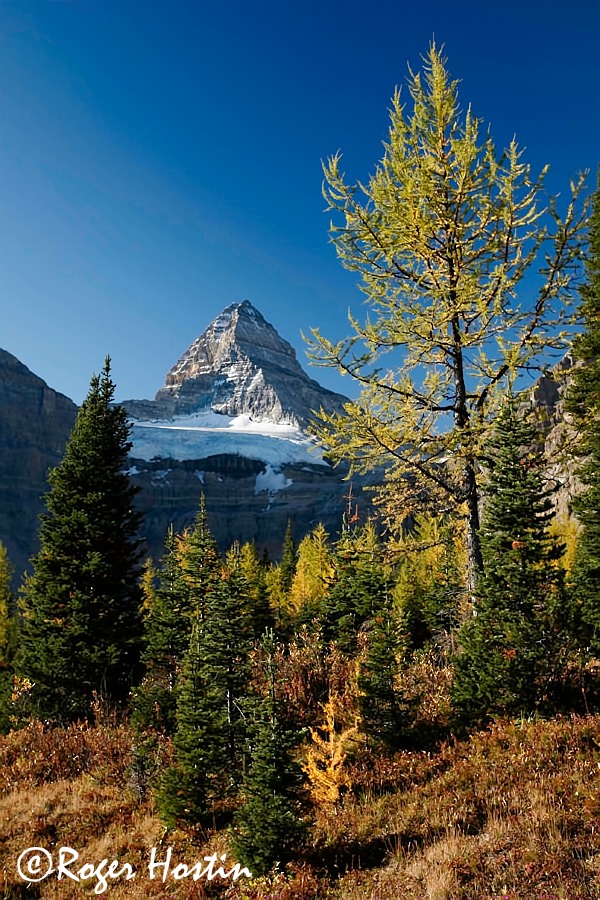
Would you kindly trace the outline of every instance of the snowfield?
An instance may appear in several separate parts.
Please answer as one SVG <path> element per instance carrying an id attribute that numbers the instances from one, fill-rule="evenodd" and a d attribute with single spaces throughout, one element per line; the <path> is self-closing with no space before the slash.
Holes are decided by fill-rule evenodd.
<path id="1" fill-rule="evenodd" d="M 285 463 L 301 463 L 324 464 L 322 449 L 296 425 L 253 420 L 249 415 L 230 417 L 210 411 L 166 420 L 143 420 L 130 419 L 132 430 L 130 439 L 133 445 L 130 455 L 134 458 L 149 461 L 155 459 L 193 460 L 224 453 L 235 454 L 261 461 L 276 470 Z M 279 490 L 283 486 L 280 479 Z M 273 477 L 273 472 L 266 481 Z"/>

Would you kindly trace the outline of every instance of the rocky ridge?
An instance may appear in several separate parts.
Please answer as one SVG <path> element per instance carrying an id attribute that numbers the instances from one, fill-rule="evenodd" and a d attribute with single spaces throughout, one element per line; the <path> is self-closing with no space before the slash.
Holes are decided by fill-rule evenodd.
<path id="1" fill-rule="evenodd" d="M 47 477 L 49 469 L 58 464 L 62 456 L 77 413 L 77 407 L 69 398 L 55 391 L 10 353 L 0 348 L 0 538 L 6 547 L 17 578 L 26 567 L 29 559 L 37 548 L 37 534 L 40 514 L 44 511 L 43 496 L 48 488 Z"/>
<path id="2" fill-rule="evenodd" d="M 293 348 L 248 300 L 227 307 L 190 346 L 167 374 L 165 384 L 157 393 L 154 401 L 124 401 L 125 406 L 133 419 L 167 419 L 194 414 L 211 412 L 232 417 L 247 415 L 254 420 L 296 425 L 305 428 L 321 407 L 328 412 L 339 410 L 347 398 L 326 389 L 308 377 L 300 365 Z"/>
<path id="3" fill-rule="evenodd" d="M 132 423 L 131 480 L 141 489 L 137 499 L 144 516 L 144 535 L 153 555 L 159 555 L 169 523 L 180 529 L 190 524 L 197 510 L 200 493 L 204 493 L 210 526 L 223 549 L 236 540 L 251 540 L 277 558 L 289 519 L 297 540 L 320 521 L 333 533 L 340 529 L 348 491 L 344 468 L 329 465 L 305 429 L 317 410 L 340 411 L 347 398 L 325 389 L 305 374 L 292 347 L 248 300 L 228 306 L 189 347 L 166 376 L 165 384 L 152 400 L 123 402 Z M 365 498 L 361 506 L 365 512 L 371 506 Z"/>

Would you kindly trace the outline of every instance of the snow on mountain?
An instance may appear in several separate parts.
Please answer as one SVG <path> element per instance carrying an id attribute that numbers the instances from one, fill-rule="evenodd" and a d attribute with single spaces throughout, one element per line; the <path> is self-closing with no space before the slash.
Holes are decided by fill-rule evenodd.
<path id="1" fill-rule="evenodd" d="M 169 459 L 186 460 L 200 459 L 223 453 L 240 455 L 250 459 L 256 459 L 276 468 L 287 463 L 302 463 L 323 464 L 323 453 L 316 443 L 297 426 L 281 422 L 256 421 L 246 414 L 232 417 L 210 412 L 173 417 L 167 420 L 143 420 L 131 419 L 132 428 L 131 439 L 133 447 L 130 455 L 137 460 Z"/>

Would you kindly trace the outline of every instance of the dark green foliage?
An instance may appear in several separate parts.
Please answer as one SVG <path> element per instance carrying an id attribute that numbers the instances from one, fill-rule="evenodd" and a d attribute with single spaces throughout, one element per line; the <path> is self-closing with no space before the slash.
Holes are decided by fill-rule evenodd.
<path id="1" fill-rule="evenodd" d="M 335 560 L 335 579 L 321 605 L 320 621 L 325 641 L 336 641 L 343 652 L 354 653 L 357 648 L 358 632 L 365 622 L 380 611 L 389 607 L 390 578 L 383 566 L 381 545 L 373 525 L 369 524 L 362 528 L 344 533 L 337 545 Z"/>
<path id="2" fill-rule="evenodd" d="M 204 824 L 215 804 L 232 793 L 241 780 L 245 734 L 243 702 L 248 689 L 249 669 L 250 631 L 245 611 L 247 599 L 235 575 L 215 583 L 203 609 L 195 612 L 190 644 L 184 660 L 177 692 L 176 731 L 174 739 L 175 759 L 174 766 L 165 773 L 157 798 L 159 813 L 168 825 L 172 825 L 179 817 L 193 824 Z"/>
<path id="3" fill-rule="evenodd" d="M 176 708 L 175 689 L 179 669 L 190 641 L 191 625 L 188 604 L 189 596 L 183 585 L 177 552 L 174 531 L 170 529 L 167 536 L 165 551 L 159 576 L 159 583 L 154 592 L 153 601 L 145 622 L 145 648 L 141 657 L 146 669 L 142 684 L 135 693 L 133 723 L 138 730 L 152 728 L 172 734 L 175 728 L 175 712 Z"/>
<path id="4" fill-rule="evenodd" d="M 200 623 L 196 622 L 192 632 L 189 648 L 184 660 L 177 696 L 177 729 L 174 740 L 175 750 L 175 763 L 164 773 L 156 798 L 157 807 L 161 817 L 169 827 L 174 826 L 178 818 L 193 824 L 203 823 L 209 814 L 211 802 L 218 794 L 217 774 L 224 764 L 223 747 L 226 719 L 225 709 L 218 686 L 207 677 L 206 655 L 205 648 L 202 644 Z"/>
<path id="5" fill-rule="evenodd" d="M 581 289 L 582 302 L 580 309 L 585 328 L 574 343 L 574 359 L 582 364 L 575 369 L 566 407 L 573 416 L 581 432 L 581 439 L 576 446 L 578 455 L 585 458 L 578 473 L 585 486 L 583 493 L 574 500 L 574 509 L 583 529 L 578 541 L 573 574 L 573 589 L 574 599 L 580 609 L 582 624 L 580 639 L 595 655 L 600 655 L 600 182 L 594 197 L 594 204 L 589 226 L 590 250 L 587 262 L 588 281 Z"/>
<path id="6" fill-rule="evenodd" d="M 269 602 L 266 581 L 268 562 L 260 558 L 254 543 L 245 543 L 241 546 L 236 541 L 227 555 L 227 566 L 230 573 L 235 573 L 247 598 L 247 613 L 254 640 L 259 640 L 266 629 L 272 628 L 274 624 L 274 617 Z"/>
<path id="7" fill-rule="evenodd" d="M 363 721 L 363 725 L 370 743 L 375 746 L 379 745 L 390 751 L 396 751 L 404 742 L 409 726 L 408 712 L 400 692 L 398 682 L 399 670 L 398 661 L 398 633 L 397 626 L 389 612 L 383 611 L 371 620 L 368 631 L 368 645 L 364 660 L 360 665 L 358 678 L 359 698 L 359 707 Z"/>
<path id="8" fill-rule="evenodd" d="M 256 876 L 264 875 L 277 863 L 286 863 L 301 840 L 304 829 L 299 813 L 298 794 L 302 773 L 290 753 L 296 741 L 291 731 L 282 724 L 278 701 L 275 695 L 275 665 L 274 660 L 276 645 L 271 631 L 267 631 L 262 641 L 268 692 L 266 698 L 253 704 L 250 730 L 251 763 L 242 788 L 243 802 L 234 819 L 233 843 L 238 859 Z"/>
<path id="9" fill-rule="evenodd" d="M 198 615 L 202 621 L 211 597 L 221 576 L 222 564 L 215 539 L 208 525 L 204 494 L 200 498 L 199 509 L 192 528 L 177 539 L 178 544 L 177 549 L 178 559 L 183 588 L 186 594 L 185 604 L 189 614 L 193 616 Z"/>
<path id="10" fill-rule="evenodd" d="M 280 564 L 281 588 L 284 593 L 289 593 L 291 587 L 296 569 L 297 557 L 297 550 L 293 535 L 291 520 L 288 520 L 282 548 L 282 555 Z"/>
<path id="11" fill-rule="evenodd" d="M 40 551 L 33 560 L 33 574 L 25 583 L 23 598 L 23 620 L 17 671 L 34 683 L 27 697 L 29 711 L 37 717 L 63 722 L 89 717 L 94 694 L 111 703 L 123 704 L 138 674 L 141 637 L 139 570 L 138 514 L 132 509 L 135 492 L 126 474 L 129 430 L 125 409 L 112 405 L 115 387 L 110 375 L 110 362 L 108 358 L 100 376 L 93 376 L 89 392 L 80 410 L 63 461 L 49 474 L 50 490 L 46 497 L 47 513 L 41 517 Z"/>
<path id="12" fill-rule="evenodd" d="M 489 446 L 489 473 L 481 534 L 485 573 L 478 581 L 474 616 L 459 630 L 458 641 L 461 649 L 455 660 L 453 700 L 459 719 L 466 724 L 481 724 L 493 716 L 527 714 L 552 711 L 558 693 L 570 625 L 561 569 L 556 565 L 563 550 L 547 532 L 552 515 L 551 491 L 544 486 L 542 474 L 544 464 L 541 452 L 531 449 L 535 442 L 535 432 L 519 415 L 514 401 L 508 400 L 500 416 L 496 433 Z"/>

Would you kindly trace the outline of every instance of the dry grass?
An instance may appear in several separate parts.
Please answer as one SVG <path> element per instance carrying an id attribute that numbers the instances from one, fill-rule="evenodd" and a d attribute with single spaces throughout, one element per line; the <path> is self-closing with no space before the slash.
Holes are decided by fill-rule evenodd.
<path id="1" fill-rule="evenodd" d="M 77 898 L 95 896 L 96 878 L 83 885 L 51 877 L 30 888 L 17 876 L 16 859 L 25 848 L 38 845 L 55 854 L 62 845 L 77 849 L 82 863 L 116 859 L 130 864 L 137 872 L 135 880 L 112 880 L 104 895 L 115 898 L 224 896 L 231 900 L 480 900 L 600 900 L 600 716 L 542 722 L 500 725 L 435 753 L 403 752 L 390 759 L 358 760 L 350 772 L 356 790 L 334 809 L 317 808 L 311 845 L 295 866 L 268 878 L 228 882 L 149 880 L 147 866 L 152 846 L 164 855 L 173 846 L 173 867 L 180 861 L 190 865 L 213 852 L 230 854 L 225 834 L 207 835 L 179 832 L 165 835 L 149 799 L 141 799 L 130 778 L 132 736 L 125 726 L 94 728 L 83 726 L 52 730 L 37 724 L 0 739 L 0 900 L 24 898 Z"/>

